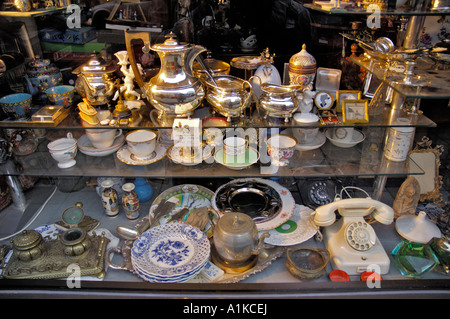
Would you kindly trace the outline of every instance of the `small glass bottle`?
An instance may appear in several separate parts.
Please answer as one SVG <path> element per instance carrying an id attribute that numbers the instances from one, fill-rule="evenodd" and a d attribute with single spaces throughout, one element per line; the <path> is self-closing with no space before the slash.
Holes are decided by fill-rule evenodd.
<path id="1" fill-rule="evenodd" d="M 102 203 L 105 210 L 107 216 L 112 217 L 117 216 L 119 212 L 119 206 L 118 195 L 117 191 L 113 188 L 114 183 L 112 180 L 108 179 L 104 181 L 103 181 L 101 185 L 103 189 L 101 197 L 102 199 Z"/>
<path id="2" fill-rule="evenodd" d="M 139 208 L 140 204 L 138 195 L 134 189 L 135 189 L 135 185 L 132 183 L 125 183 L 122 187 L 124 193 L 122 196 L 122 200 L 124 211 L 126 215 L 126 217 L 130 220 L 134 220 L 138 218 L 139 216 Z"/>

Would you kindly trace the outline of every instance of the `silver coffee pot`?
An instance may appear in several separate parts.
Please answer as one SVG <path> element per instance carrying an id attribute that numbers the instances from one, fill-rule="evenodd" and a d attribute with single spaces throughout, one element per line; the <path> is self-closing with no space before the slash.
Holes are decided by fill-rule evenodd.
<path id="1" fill-rule="evenodd" d="M 205 94 L 201 81 L 193 75 L 193 62 L 198 55 L 207 50 L 204 47 L 187 43 L 179 43 L 176 37 L 173 33 L 168 34 L 164 43 L 156 44 L 150 47 L 150 37 L 149 33 L 141 32 L 135 33 L 125 32 L 128 55 L 137 83 L 145 94 L 148 100 L 159 112 L 159 118 L 166 117 L 181 117 L 190 116 L 193 112 L 201 103 Z M 136 66 L 136 62 L 132 49 L 132 41 L 138 39 L 143 40 L 145 44 L 143 50 L 152 50 L 158 53 L 161 61 L 161 67 L 158 74 L 145 83 L 139 71 Z"/>

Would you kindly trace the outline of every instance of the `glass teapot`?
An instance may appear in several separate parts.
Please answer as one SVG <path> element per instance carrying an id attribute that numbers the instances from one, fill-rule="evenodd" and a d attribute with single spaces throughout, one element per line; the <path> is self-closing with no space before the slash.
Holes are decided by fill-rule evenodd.
<path id="1" fill-rule="evenodd" d="M 148 100 L 159 112 L 159 118 L 164 117 L 182 117 L 191 115 L 195 109 L 199 106 L 205 94 L 201 81 L 193 75 L 193 64 L 194 60 L 198 55 L 207 49 L 203 47 L 186 43 L 179 43 L 175 36 L 172 32 L 166 36 L 164 43 L 156 44 L 149 48 L 150 41 L 150 37 L 149 33 L 141 32 L 135 33 L 125 32 L 127 49 L 131 65 L 136 78 L 137 83 L 145 94 Z M 158 74 L 145 83 L 136 65 L 131 43 L 134 39 L 139 39 L 144 41 L 144 46 L 143 51 L 150 49 L 158 53 L 161 61 L 161 68 Z"/>

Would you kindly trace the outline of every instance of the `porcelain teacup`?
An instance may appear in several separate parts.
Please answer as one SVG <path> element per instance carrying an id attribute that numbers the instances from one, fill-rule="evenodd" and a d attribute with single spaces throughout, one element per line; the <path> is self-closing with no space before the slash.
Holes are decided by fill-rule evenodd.
<path id="1" fill-rule="evenodd" d="M 348 143 L 352 142 L 353 138 L 354 128 L 352 127 L 337 127 L 339 128 L 334 128 L 332 132 L 332 138 L 337 141 L 344 143 Z"/>
<path id="2" fill-rule="evenodd" d="M 319 124 L 319 117 L 315 114 L 307 112 L 308 113 L 295 113 L 293 118 L 296 125 L 302 126 L 298 127 L 292 129 L 294 137 L 297 139 L 300 144 L 304 144 L 309 142 L 313 140 L 317 135 L 319 131 L 318 122 Z"/>
<path id="3" fill-rule="evenodd" d="M 72 134 L 69 132 L 66 138 L 61 138 L 49 143 L 47 146 L 51 155 L 58 163 L 58 168 L 68 168 L 73 166 L 76 164 L 75 157 L 77 153 L 77 140 L 73 138 Z"/>
<path id="4" fill-rule="evenodd" d="M 245 163 L 246 159 L 245 158 L 248 145 L 248 141 L 243 138 L 234 136 L 232 137 L 228 137 L 223 140 L 223 162 L 227 164 L 241 164 Z"/>
<path id="5" fill-rule="evenodd" d="M 152 156 L 156 148 L 158 133 L 152 130 L 144 129 L 140 129 L 128 133 L 125 137 L 131 156 L 137 159 L 145 159 Z"/>
<path id="6" fill-rule="evenodd" d="M 86 134 L 91 143 L 94 147 L 98 149 L 102 149 L 110 147 L 114 142 L 114 140 L 122 134 L 122 129 L 87 129 Z"/>
<path id="7" fill-rule="evenodd" d="M 285 166 L 289 164 L 289 160 L 293 155 L 295 151 L 295 147 L 297 144 L 297 139 L 288 135 L 280 134 L 276 134 L 267 139 L 266 143 L 267 145 L 267 150 L 272 160 L 272 164 L 275 166 Z"/>

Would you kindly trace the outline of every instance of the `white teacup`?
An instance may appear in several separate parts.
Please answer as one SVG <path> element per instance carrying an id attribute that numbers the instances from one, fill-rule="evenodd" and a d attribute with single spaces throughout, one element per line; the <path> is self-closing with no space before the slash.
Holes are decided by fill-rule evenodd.
<path id="1" fill-rule="evenodd" d="M 354 128 L 352 127 L 337 127 L 339 128 L 334 128 L 332 133 L 332 138 L 337 141 L 344 143 L 348 143 L 352 141 L 353 139 Z"/>
<path id="2" fill-rule="evenodd" d="M 122 129 L 87 129 L 86 134 L 91 143 L 95 148 L 102 149 L 110 147 L 113 144 L 115 139 L 122 134 Z"/>
<path id="3" fill-rule="evenodd" d="M 297 144 L 297 139 L 288 135 L 276 134 L 267 139 L 266 143 L 267 145 L 267 150 L 272 160 L 272 164 L 276 166 L 285 166 L 289 164 L 289 160 L 293 155 L 295 151 L 295 147 Z"/>
<path id="4" fill-rule="evenodd" d="M 308 113 L 295 113 L 293 117 L 295 124 L 302 127 L 293 128 L 293 134 L 300 144 L 305 144 L 315 139 L 319 131 L 319 125 L 318 127 L 319 120 L 319 116 L 315 114 L 306 112 Z"/>
<path id="5" fill-rule="evenodd" d="M 246 150 L 248 146 L 248 143 L 246 139 L 239 137 L 234 136 L 232 137 L 228 137 L 223 140 L 223 159 L 224 163 L 229 164 L 244 164 L 245 160 Z"/>
<path id="6" fill-rule="evenodd" d="M 72 134 L 69 132 L 66 138 L 61 138 L 49 143 L 47 146 L 51 155 L 58 163 L 58 168 L 68 168 L 73 166 L 76 164 L 75 157 L 77 153 L 77 140 L 73 138 Z"/>
<path id="7" fill-rule="evenodd" d="M 130 132 L 126 134 L 125 138 L 127 142 L 128 148 L 131 154 L 138 159 L 144 159 L 150 157 L 156 149 L 156 145 L 158 133 L 152 130 L 145 129 L 141 129 Z"/>

